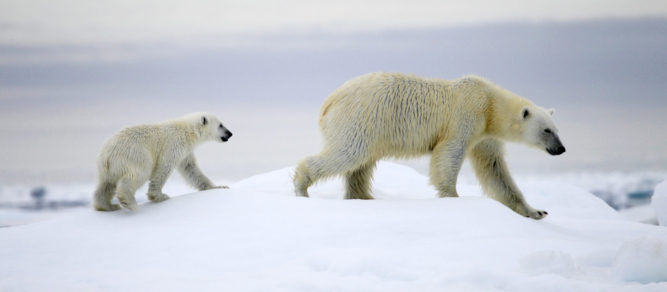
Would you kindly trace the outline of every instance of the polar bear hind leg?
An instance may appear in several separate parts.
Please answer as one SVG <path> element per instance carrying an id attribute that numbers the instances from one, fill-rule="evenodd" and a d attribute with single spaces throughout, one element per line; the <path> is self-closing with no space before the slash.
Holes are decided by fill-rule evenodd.
<path id="1" fill-rule="evenodd" d="M 365 174 L 372 173 L 372 166 L 369 171 L 361 166 L 366 164 L 360 158 L 364 155 L 352 155 L 346 151 L 324 151 L 318 155 L 307 157 L 296 168 L 294 179 L 295 192 L 297 196 L 308 197 L 307 189 L 318 181 L 336 175 L 346 174 L 348 181 L 348 191 L 351 190 L 357 191 L 362 190 L 364 186 L 369 184 L 369 182 L 363 183 Z M 363 196 L 363 191 L 359 196 L 368 197 L 373 198 L 369 196 Z M 354 185 L 354 187 L 349 186 Z"/>
<path id="2" fill-rule="evenodd" d="M 376 162 L 372 162 L 363 165 L 355 170 L 347 173 L 345 177 L 346 189 L 345 199 L 360 199 L 369 200 L 374 198 L 370 195 L 371 190 L 371 181 Z"/>
<path id="3" fill-rule="evenodd" d="M 113 197 L 116 190 L 116 182 L 100 181 L 95 192 L 94 196 L 94 200 L 93 204 L 95 209 L 99 211 L 115 211 L 121 209 L 120 205 L 110 203 Z"/>

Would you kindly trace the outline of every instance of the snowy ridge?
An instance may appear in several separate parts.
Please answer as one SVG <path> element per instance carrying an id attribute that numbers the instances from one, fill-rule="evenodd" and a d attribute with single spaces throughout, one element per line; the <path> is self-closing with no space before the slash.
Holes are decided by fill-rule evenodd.
<path id="1" fill-rule="evenodd" d="M 619 210 L 648 204 L 657 184 L 661 182 L 667 178 L 667 173 L 647 171 L 643 172 L 635 171 L 637 172 L 574 172 L 558 174 L 537 176 L 518 176 L 517 179 L 525 181 L 559 181 L 568 184 L 580 187 L 594 194 L 605 201 L 614 208 Z"/>
<path id="2" fill-rule="evenodd" d="M 617 210 L 632 209 L 636 207 L 648 207 L 656 185 L 667 178 L 667 172 L 662 172 L 572 172 L 568 173 L 536 174 L 515 173 L 515 179 L 520 182 L 547 183 L 557 181 L 562 183 L 580 187 L 602 199 Z M 58 210 L 81 205 L 89 205 L 95 185 L 94 180 L 83 183 L 50 183 L 42 185 L 12 184 L 0 184 L 0 215 L 13 209 L 34 210 L 35 202 L 30 193 L 42 187 L 45 191 L 47 203 L 44 209 Z M 166 190 L 168 194 L 179 194 L 191 192 L 192 188 L 185 183 L 178 175 L 173 175 L 167 183 Z M 477 178 L 471 173 L 464 173 L 459 177 L 459 181 L 466 185 L 474 185 L 478 184 Z M 7 216 L 1 216 L 0 225 L 13 225 L 25 223 L 5 220 Z M 233 182 L 217 179 L 214 181 L 227 186 Z M 137 193 L 144 194 L 148 187 L 144 186 Z M 145 200 L 144 196 L 138 196 L 137 200 Z M 429 173 L 427 169 L 421 173 Z"/>
<path id="3" fill-rule="evenodd" d="M 538 221 L 521 217 L 495 201 L 481 196 L 478 186 L 460 185 L 461 198 L 435 199 L 435 190 L 426 183 L 428 179 L 408 167 L 380 162 L 375 179 L 375 201 L 342 200 L 341 181 L 332 180 L 312 188 L 311 198 L 298 198 L 293 195 L 289 168 L 252 177 L 232 185 L 229 190 L 217 190 L 187 194 L 159 204 L 143 203 L 135 213 L 124 211 L 107 213 L 84 210 L 29 225 L 0 228 L 0 291 L 344 291 L 544 291 L 663 291 L 667 290 L 667 229 L 628 221 L 599 199 L 576 187 L 538 183 L 519 184 L 533 207 L 549 210 L 548 218 Z"/>

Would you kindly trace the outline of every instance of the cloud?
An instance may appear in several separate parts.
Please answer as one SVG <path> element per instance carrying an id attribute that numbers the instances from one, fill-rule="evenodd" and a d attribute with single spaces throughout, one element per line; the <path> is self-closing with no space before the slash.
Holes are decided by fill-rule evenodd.
<path id="1" fill-rule="evenodd" d="M 103 45 L 133 43 L 175 41 L 204 38 L 227 39 L 249 34 L 270 34 L 292 32 L 327 31 L 341 33 L 436 27 L 510 21 L 564 21 L 616 17 L 667 16 L 667 6 L 660 0 L 640 1 L 597 1 L 565 0 L 556 2 L 547 0 L 527 1 L 516 0 L 504 1 L 483 0 L 453 1 L 418 0 L 407 2 L 400 0 L 349 0 L 327 1 L 291 0 L 281 1 L 265 0 L 245 1 L 241 0 L 211 1 L 198 0 L 190 1 L 125 0 L 103 1 L 62 0 L 58 1 L 42 0 L 27 1 L 17 0 L 0 1 L 0 19 L 9 24 L 0 35 L 0 44 L 11 45 Z"/>

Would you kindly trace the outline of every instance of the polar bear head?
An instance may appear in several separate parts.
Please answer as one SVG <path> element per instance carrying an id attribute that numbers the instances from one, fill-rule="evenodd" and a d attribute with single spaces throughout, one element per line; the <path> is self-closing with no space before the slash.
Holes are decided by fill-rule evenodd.
<path id="1" fill-rule="evenodd" d="M 561 142 L 558 135 L 558 130 L 552 118 L 555 109 L 550 109 L 548 110 L 535 105 L 527 105 L 522 107 L 518 117 L 518 127 L 515 127 L 520 131 L 519 140 L 531 146 L 544 150 L 552 155 L 559 155 L 565 152 L 565 148 Z"/>
<path id="2" fill-rule="evenodd" d="M 212 140 L 220 142 L 227 142 L 233 134 L 225 127 L 223 125 L 218 118 L 211 114 L 206 113 L 199 114 L 198 124 L 200 136 L 202 140 Z"/>

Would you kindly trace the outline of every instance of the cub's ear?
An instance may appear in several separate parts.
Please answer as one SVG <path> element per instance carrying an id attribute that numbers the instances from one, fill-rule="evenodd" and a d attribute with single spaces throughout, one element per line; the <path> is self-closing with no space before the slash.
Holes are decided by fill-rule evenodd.
<path id="1" fill-rule="evenodd" d="M 524 120 L 528 118 L 530 116 L 530 112 L 528 108 L 526 107 L 524 107 L 521 112 L 521 116 Z"/>
<path id="2" fill-rule="evenodd" d="M 555 112 L 555 109 L 553 108 L 549 109 L 547 111 L 552 117 Z"/>
<path id="3" fill-rule="evenodd" d="M 201 119 L 202 125 L 206 125 L 208 122 L 207 118 L 204 116 L 203 115 Z"/>

